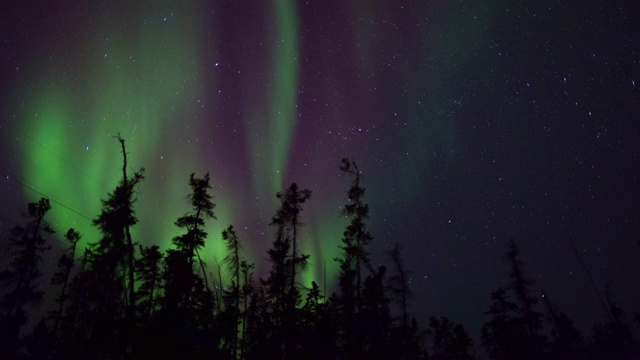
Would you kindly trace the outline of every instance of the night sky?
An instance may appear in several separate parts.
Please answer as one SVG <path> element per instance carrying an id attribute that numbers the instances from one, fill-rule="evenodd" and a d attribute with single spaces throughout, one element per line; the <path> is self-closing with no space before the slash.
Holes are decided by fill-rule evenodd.
<path id="1" fill-rule="evenodd" d="M 402 244 L 413 290 L 412 311 L 425 326 L 430 315 L 443 315 L 464 323 L 477 340 L 491 290 L 507 281 L 505 264 L 500 261 L 510 238 L 519 243 L 527 275 L 536 279 L 535 294 L 544 292 L 583 329 L 606 319 L 585 273 L 572 250 L 573 242 L 601 290 L 613 280 L 613 297 L 630 315 L 640 307 L 640 5 L 634 1 L 279 1 L 244 1 L 1 1 L 0 13 L 0 231 L 14 226 L 27 203 L 47 195 L 54 206 L 47 219 L 61 235 L 71 226 L 83 234 L 84 243 L 97 241 L 99 235 L 91 224 L 108 192 L 114 189 L 121 175 L 121 155 L 115 135 L 122 133 L 129 153 L 130 172 L 144 166 L 147 177 L 138 189 L 136 240 L 144 244 L 159 244 L 165 250 L 179 230 L 172 223 L 188 211 L 188 175 L 210 173 L 217 220 L 209 221 L 205 258 L 211 270 L 225 255 L 219 232 L 233 223 L 260 275 L 267 274 L 267 251 L 276 233 L 268 225 L 278 206 L 275 194 L 294 182 L 314 192 L 303 213 L 302 251 L 311 255 L 311 265 L 300 280 L 307 286 L 314 279 L 332 289 L 338 270 L 334 259 L 347 220 L 339 215 L 350 181 L 337 170 L 342 157 L 352 157 L 360 167 L 371 213 L 369 228 L 374 238 L 369 248 L 375 263 L 389 263 L 384 254 L 396 240 Z M 54 265 L 59 252 L 48 253 L 47 266 Z"/>

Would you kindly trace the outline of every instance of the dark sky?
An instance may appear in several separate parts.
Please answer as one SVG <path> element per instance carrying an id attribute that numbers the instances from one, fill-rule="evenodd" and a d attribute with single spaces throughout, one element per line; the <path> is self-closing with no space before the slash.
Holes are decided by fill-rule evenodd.
<path id="1" fill-rule="evenodd" d="M 628 313 L 640 309 L 640 117 L 640 5 L 634 1 L 280 1 L 144 1 L 5 1 L 0 4 L 0 231 L 14 225 L 26 203 L 48 195 L 54 205 L 49 220 L 61 235 L 71 226 L 83 233 L 85 243 L 98 240 L 89 222 L 99 214 L 100 200 L 116 185 L 122 161 L 115 136 L 119 131 L 127 141 L 131 169 L 145 168 L 147 177 L 139 191 L 137 241 L 168 247 L 177 230 L 172 222 L 187 211 L 188 175 L 211 172 L 217 219 L 209 222 L 208 263 L 224 257 L 219 231 L 234 223 L 250 258 L 264 274 L 266 253 L 275 231 L 267 226 L 277 207 L 275 193 L 294 181 L 314 192 L 304 211 L 303 250 L 312 255 L 311 265 L 300 282 L 327 281 L 329 288 L 338 273 L 334 258 L 346 220 L 339 215 L 350 181 L 337 170 L 341 157 L 353 157 L 361 169 L 371 214 L 369 227 L 374 239 L 369 249 L 376 264 L 388 262 L 383 252 L 399 240 L 412 275 L 413 311 L 424 324 L 430 315 L 444 315 L 465 324 L 477 339 L 491 290 L 507 281 L 501 257 L 510 238 L 519 243 L 527 275 L 536 279 L 535 294 L 544 293 L 583 328 L 606 317 L 570 245 L 573 241 L 601 291 L 612 280 L 613 297 Z M 47 264 L 55 264 L 56 251 L 48 255 Z"/>

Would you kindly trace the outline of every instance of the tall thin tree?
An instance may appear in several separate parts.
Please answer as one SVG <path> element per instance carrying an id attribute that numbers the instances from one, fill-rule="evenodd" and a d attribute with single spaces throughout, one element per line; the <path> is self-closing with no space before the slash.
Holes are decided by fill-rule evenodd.
<path id="1" fill-rule="evenodd" d="M 102 203 L 102 211 L 92 223 L 103 233 L 101 239 L 96 243 L 90 245 L 93 250 L 88 273 L 84 274 L 88 293 L 92 294 L 89 302 L 94 303 L 87 307 L 85 317 L 89 317 L 91 330 L 84 333 L 91 337 L 94 345 L 109 348 L 112 356 L 120 356 L 135 344 L 136 312 L 134 254 L 134 244 L 131 234 L 131 229 L 138 221 L 134 209 L 136 189 L 144 178 L 144 167 L 131 176 L 127 175 L 128 161 L 124 139 L 118 133 L 116 137 L 121 147 L 123 159 L 122 177 L 115 189 Z M 107 331 L 114 327 L 122 327 L 122 331 Z"/>
<path id="2" fill-rule="evenodd" d="M 54 233 L 52 227 L 43 219 L 51 208 L 49 199 L 43 197 L 37 202 L 28 204 L 27 211 L 23 215 L 27 221 L 26 226 L 16 225 L 11 231 L 8 238 L 8 247 L 12 255 L 8 268 L 0 273 L 0 286 L 12 288 L 0 298 L 0 350 L 14 351 L 19 329 L 27 320 L 25 306 L 39 302 L 42 298 L 43 293 L 38 289 L 38 281 L 42 274 L 40 267 L 42 260 L 42 254 L 51 247 L 46 244 L 46 237 Z"/>
<path id="3" fill-rule="evenodd" d="M 275 240 L 272 247 L 268 252 L 272 266 L 269 277 L 261 282 L 266 286 L 269 299 L 274 330 L 273 337 L 275 341 L 283 341 L 285 347 L 275 346 L 274 351 L 285 351 L 280 355 L 285 358 L 295 357 L 294 343 L 296 319 L 296 307 L 301 298 L 296 285 L 297 270 L 306 266 L 309 256 L 304 254 L 299 254 L 298 247 L 298 228 L 302 225 L 299 218 L 303 203 L 311 197 L 311 191 L 307 189 L 301 190 L 296 183 L 292 183 L 283 193 L 279 192 L 275 195 L 280 201 L 280 206 L 272 220 L 271 225 L 277 228 Z"/>
<path id="4" fill-rule="evenodd" d="M 511 279 L 510 287 L 520 305 L 528 331 L 531 336 L 537 336 L 541 325 L 540 321 L 541 315 L 534 308 L 537 303 L 537 299 L 530 295 L 531 288 L 536 282 L 526 276 L 523 269 L 523 264 L 520 258 L 520 251 L 514 240 L 511 240 L 503 259 L 508 265 L 510 269 L 508 274 Z"/>
<path id="5" fill-rule="evenodd" d="M 161 281 L 162 277 L 161 270 L 161 264 L 163 257 L 158 245 L 153 245 L 149 247 L 145 246 L 139 246 L 140 254 L 140 258 L 136 259 L 135 264 L 137 274 L 136 278 L 140 283 L 137 293 L 137 297 L 139 301 L 140 312 L 145 320 L 150 319 L 156 308 L 158 293 L 161 289 Z"/>
<path id="6" fill-rule="evenodd" d="M 367 229 L 365 221 L 368 218 L 369 210 L 368 204 L 364 203 L 365 188 L 361 187 L 361 173 L 355 161 L 346 158 L 342 158 L 342 163 L 339 169 L 352 178 L 351 186 L 348 191 L 348 203 L 344 205 L 343 212 L 344 215 L 351 217 L 351 221 L 344 233 L 342 243 L 342 249 L 345 254 L 344 261 L 355 261 L 355 269 L 354 267 L 356 301 L 355 305 L 358 310 L 361 304 L 362 274 L 362 267 L 364 266 L 372 272 L 369 256 L 366 247 L 373 238 Z M 342 267 L 350 270 L 352 265 L 351 263 L 346 263 Z"/>
<path id="7" fill-rule="evenodd" d="M 395 270 L 394 274 L 389 277 L 391 291 L 400 304 L 402 317 L 401 327 L 404 340 L 407 340 L 409 327 L 408 302 L 412 294 L 409 284 L 409 274 L 404 264 L 401 254 L 402 249 L 399 242 L 395 242 L 393 248 L 387 252 L 391 260 Z"/>
<path id="8" fill-rule="evenodd" d="M 174 238 L 173 242 L 180 250 L 185 252 L 190 265 L 192 265 L 196 256 L 201 269 L 206 288 L 209 288 L 205 265 L 199 253 L 199 249 L 202 249 L 205 245 L 204 241 L 208 234 L 204 229 L 206 218 L 216 219 L 214 212 L 215 205 L 212 201 L 212 196 L 207 192 L 212 188 L 210 184 L 210 178 L 208 173 L 201 178 L 196 178 L 194 173 L 191 173 L 189 182 L 192 192 L 188 197 L 192 207 L 192 211 L 181 217 L 174 223 L 177 227 L 186 229 L 186 233 Z"/>
<path id="9" fill-rule="evenodd" d="M 124 226 L 127 245 L 128 269 L 128 283 L 129 305 L 129 316 L 130 322 L 135 316 L 135 309 L 136 305 L 135 288 L 134 247 L 130 230 L 131 222 L 125 222 Z M 124 197 L 124 208 L 132 208 L 133 192 L 133 187 L 128 186 L 130 181 L 127 175 L 127 154 L 125 146 L 125 140 L 118 133 L 117 138 L 121 146 L 123 161 L 122 174 L 123 172 L 122 183 L 123 188 L 128 192 L 128 196 Z"/>
<path id="10" fill-rule="evenodd" d="M 298 228 L 302 225 L 299 219 L 300 212 L 302 211 L 302 205 L 311 197 L 311 191 L 308 189 L 299 190 L 297 183 L 292 183 L 288 189 L 283 193 L 278 193 L 277 196 L 282 202 L 282 208 L 285 218 L 285 222 L 288 226 L 291 233 L 291 239 L 292 249 L 291 258 L 292 260 L 290 265 L 289 292 L 295 290 L 296 269 L 306 263 L 308 256 L 298 254 Z"/>
<path id="11" fill-rule="evenodd" d="M 241 266 L 242 260 L 240 257 L 240 251 L 241 247 L 239 239 L 232 225 L 222 232 L 222 238 L 226 244 L 228 254 L 225 258 L 224 261 L 230 274 L 233 279 L 231 283 L 231 290 L 227 293 L 230 301 L 227 311 L 231 328 L 230 330 L 231 338 L 229 343 L 231 355 L 234 359 L 238 356 L 238 327 L 240 320 L 240 302 L 242 295 L 240 282 L 240 278 L 242 270 Z"/>
<path id="12" fill-rule="evenodd" d="M 61 285 L 60 293 L 56 299 L 59 308 L 55 314 L 54 331 L 56 334 L 59 330 L 60 320 L 63 315 L 64 307 L 66 301 L 68 297 L 67 288 L 71 272 L 75 265 L 75 254 L 77 245 L 81 238 L 79 233 L 72 228 L 65 234 L 65 239 L 69 245 L 68 252 L 61 255 L 58 261 L 58 269 L 54 274 L 51 281 L 52 285 Z"/>

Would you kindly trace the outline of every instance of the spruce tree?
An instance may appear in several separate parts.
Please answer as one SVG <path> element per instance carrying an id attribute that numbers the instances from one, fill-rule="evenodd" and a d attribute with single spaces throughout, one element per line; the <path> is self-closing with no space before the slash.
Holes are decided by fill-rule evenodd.
<path id="1" fill-rule="evenodd" d="M 469 334 L 462 324 L 452 322 L 447 317 L 441 317 L 437 318 L 432 316 L 429 322 L 429 326 L 427 333 L 431 341 L 431 350 L 430 359 L 437 360 L 447 360 L 451 359 L 462 360 L 472 360 L 471 349 L 473 342 Z"/>
<path id="2" fill-rule="evenodd" d="M 249 299 L 255 294 L 255 290 L 253 282 L 253 269 L 255 268 L 255 264 L 248 264 L 244 259 L 240 265 L 243 280 L 242 293 L 243 304 L 242 311 L 242 327 L 240 344 L 239 349 L 239 357 L 243 359 L 246 351 L 247 328 L 249 325 L 248 321 L 249 305 Z"/>
<path id="3" fill-rule="evenodd" d="M 505 287 L 500 287 L 491 293 L 492 303 L 489 308 L 485 313 L 492 318 L 481 327 L 481 337 L 482 343 L 487 353 L 491 359 L 504 360 L 517 358 L 520 354 L 519 345 L 522 339 L 527 337 L 517 316 L 519 308 L 510 298 Z"/>
<path id="4" fill-rule="evenodd" d="M 184 252 L 188 262 L 192 267 L 194 262 L 194 258 L 197 258 L 199 267 L 200 267 L 206 288 L 209 286 L 207 278 L 205 264 L 198 251 L 205 246 L 205 240 L 208 234 L 204 229 L 205 225 L 205 219 L 209 218 L 216 219 L 214 212 L 215 205 L 212 201 L 212 196 L 207 192 L 211 189 L 209 173 L 205 174 L 203 178 L 196 178 L 192 172 L 189 182 L 192 192 L 188 197 L 192 207 L 191 211 L 178 219 L 175 223 L 176 226 L 187 231 L 182 235 L 175 237 L 172 241 L 180 251 Z"/>
<path id="5" fill-rule="evenodd" d="M 232 278 L 230 290 L 225 293 L 226 306 L 225 311 L 227 322 L 226 326 L 228 327 L 226 333 L 228 333 L 225 343 L 228 352 L 232 358 L 237 358 L 238 352 L 238 326 L 240 322 L 240 302 L 242 296 L 240 278 L 242 270 L 241 265 L 243 261 L 240 256 L 240 252 L 241 246 L 238 238 L 232 225 L 222 232 L 222 238 L 226 245 L 228 253 L 224 260 L 229 273 Z"/>
<path id="6" fill-rule="evenodd" d="M 342 215 L 351 219 L 343 234 L 340 247 L 341 255 L 335 259 L 339 264 L 340 269 L 339 278 L 340 295 L 338 301 L 340 315 L 341 333 L 340 346 L 343 352 L 355 354 L 362 353 L 364 344 L 364 339 L 361 331 L 363 318 L 360 313 L 363 305 L 362 283 L 363 275 L 363 267 L 373 273 L 366 247 L 373 238 L 367 229 L 365 222 L 369 213 L 369 207 L 364 202 L 365 189 L 361 185 L 361 173 L 355 161 L 343 157 L 339 170 L 351 178 L 351 183 L 347 192 L 348 200 L 342 210 Z"/>
<path id="7" fill-rule="evenodd" d="M 409 286 L 409 274 L 404 264 L 401 254 L 401 247 L 399 242 L 395 242 L 393 248 L 389 251 L 387 253 L 391 259 L 395 270 L 395 273 L 389 277 L 390 285 L 390 290 L 400 304 L 401 310 L 401 327 L 404 335 L 408 335 L 409 325 L 408 302 L 412 295 L 412 292 Z"/>
<path id="8" fill-rule="evenodd" d="M 118 134 L 117 138 L 122 148 L 123 160 L 123 176 L 116 188 L 106 200 L 102 200 L 103 209 L 98 217 L 92 222 L 102 231 L 102 238 L 94 247 L 96 254 L 96 270 L 104 273 L 107 282 L 106 286 L 113 284 L 110 291 L 116 288 L 115 282 L 127 282 L 127 293 L 106 294 L 106 301 L 111 303 L 117 299 L 123 302 L 128 301 L 126 314 L 130 323 L 134 323 L 135 311 L 135 292 L 133 243 L 129 228 L 138 222 L 133 207 L 136 200 L 135 193 L 136 188 L 144 178 L 144 167 L 134 173 L 132 177 L 127 176 L 127 154 L 124 139 Z"/>
<path id="9" fill-rule="evenodd" d="M 213 338 L 206 342 L 199 342 L 198 339 L 210 336 L 213 324 L 214 309 L 216 302 L 210 289 L 206 272 L 206 265 L 199 252 L 205 247 L 205 240 L 209 234 L 205 231 L 205 220 L 209 218 L 215 219 L 214 211 L 215 205 L 212 201 L 212 196 L 208 193 L 211 188 L 209 173 L 205 174 L 202 178 L 198 178 L 192 173 L 189 180 L 191 193 L 187 196 L 192 209 L 174 222 L 177 227 L 184 230 L 183 234 L 171 239 L 176 249 L 169 249 L 164 259 L 163 278 L 165 286 L 161 301 L 162 309 L 160 316 L 167 332 L 171 332 L 172 336 L 166 336 L 164 345 L 172 356 L 179 356 L 189 357 L 195 354 L 202 354 L 209 353 L 214 345 Z"/>
<path id="10" fill-rule="evenodd" d="M 298 247 L 298 234 L 299 228 L 302 224 L 299 219 L 302 206 L 311 196 L 311 191 L 307 189 L 300 190 L 296 183 L 292 183 L 284 193 L 277 192 L 276 196 L 280 201 L 280 207 L 270 223 L 277 228 L 275 240 L 272 247 L 268 252 L 272 265 L 269 277 L 263 283 L 267 288 L 270 301 L 274 324 L 274 339 L 284 339 L 283 347 L 275 346 L 275 351 L 282 351 L 282 357 L 289 358 L 295 357 L 295 342 L 297 322 L 296 307 L 300 300 L 300 294 L 296 284 L 296 277 L 299 269 L 306 266 L 309 256 L 304 254 L 299 254 Z"/>
<path id="11" fill-rule="evenodd" d="M 147 320 L 151 318 L 157 307 L 157 299 L 161 290 L 162 280 L 161 264 L 163 257 L 158 245 L 153 245 L 149 247 L 145 246 L 139 246 L 140 256 L 135 262 L 136 278 L 140 284 L 136 294 L 139 301 L 139 309 L 143 319 Z"/>
<path id="12" fill-rule="evenodd" d="M 355 282 L 354 286 L 356 302 L 355 303 L 356 311 L 360 308 L 362 284 L 362 267 L 372 270 L 368 253 L 366 247 L 373 238 L 367 229 L 365 221 L 368 217 L 369 211 L 368 205 L 364 203 L 365 188 L 361 187 L 361 173 L 355 161 L 343 157 L 340 170 L 352 178 L 351 185 L 347 193 L 348 197 L 348 203 L 344 205 L 343 214 L 352 219 L 344 232 L 341 247 L 344 256 L 340 259 L 341 265 L 341 277 L 349 278 L 353 275 Z M 349 273 L 353 271 L 352 275 Z"/>
<path id="13" fill-rule="evenodd" d="M 54 231 L 44 218 L 51 208 L 49 199 L 41 198 L 38 202 L 28 203 L 27 212 L 23 213 L 27 225 L 17 225 L 11 230 L 7 239 L 7 247 L 12 256 L 8 268 L 0 273 L 0 287 L 10 289 L 0 297 L 0 355 L 12 356 L 17 349 L 17 340 L 20 327 L 25 324 L 28 318 L 25 306 L 38 303 L 42 299 L 43 293 L 39 288 L 38 281 L 42 274 L 40 267 L 43 253 L 51 248 L 46 244 L 46 237 L 54 233 Z"/>
<path id="14" fill-rule="evenodd" d="M 506 288 L 500 287 L 491 294 L 493 302 L 487 313 L 493 318 L 482 327 L 482 341 L 489 354 L 495 359 L 508 359 L 516 357 L 523 359 L 537 359 L 542 357 L 546 339 L 541 333 L 541 314 L 534 308 L 538 300 L 531 295 L 531 288 L 534 284 L 533 280 L 529 279 L 524 272 L 523 263 L 520 259 L 520 252 L 515 242 L 511 240 L 503 258 L 509 269 L 507 273 L 510 280 Z M 511 290 L 513 296 L 512 300 L 506 290 Z"/>
<path id="15" fill-rule="evenodd" d="M 51 281 L 51 285 L 60 285 L 61 287 L 60 293 L 56 299 L 58 306 L 58 310 L 53 313 L 54 319 L 54 326 L 53 330 L 56 334 L 59 330 L 60 320 L 63 315 L 65 303 L 69 296 L 67 289 L 68 284 L 70 279 L 70 275 L 75 265 L 75 254 L 77 245 L 81 237 L 78 232 L 71 228 L 65 235 L 65 239 L 69 246 L 68 252 L 63 254 L 58 260 L 58 269 L 54 274 Z"/>
<path id="16" fill-rule="evenodd" d="M 99 242 L 91 245 L 93 251 L 90 263 L 88 284 L 94 304 L 87 309 L 92 315 L 86 314 L 94 319 L 91 322 L 92 332 L 87 329 L 86 334 L 93 338 L 93 342 L 114 356 L 120 356 L 135 343 L 133 339 L 136 322 L 135 275 L 134 262 L 134 243 L 131 236 L 130 228 L 138 222 L 134 209 L 136 198 L 135 193 L 138 186 L 144 178 L 144 167 L 137 171 L 130 178 L 127 174 L 128 163 L 124 140 L 118 133 L 117 138 L 121 146 L 123 158 L 122 178 L 113 192 L 109 194 L 107 199 L 102 201 L 102 211 L 93 223 L 103 233 Z"/>
<path id="17" fill-rule="evenodd" d="M 531 296 L 531 287 L 536 283 L 526 276 L 523 269 L 523 264 L 520 258 L 520 251 L 514 240 L 511 240 L 503 259 L 509 265 L 509 276 L 511 280 L 509 287 L 513 291 L 520 306 L 521 312 L 527 327 L 529 334 L 533 337 L 537 337 L 541 327 L 541 314 L 534 309 L 537 302 L 537 298 Z"/>

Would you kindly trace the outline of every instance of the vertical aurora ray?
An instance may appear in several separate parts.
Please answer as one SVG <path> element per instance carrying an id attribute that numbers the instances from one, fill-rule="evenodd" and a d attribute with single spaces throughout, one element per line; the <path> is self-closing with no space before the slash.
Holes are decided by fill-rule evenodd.
<path id="1" fill-rule="evenodd" d="M 266 226 L 278 204 L 274 195 L 293 180 L 315 192 L 310 202 L 315 209 L 306 213 L 300 241 L 300 251 L 311 255 L 310 266 L 301 273 L 300 281 L 308 287 L 314 279 L 320 285 L 333 283 L 337 273 L 334 259 L 344 226 L 334 210 L 325 210 L 329 196 L 342 203 L 343 186 L 339 192 L 321 194 L 317 174 L 305 173 L 294 161 L 309 156 L 308 149 L 298 149 L 293 137 L 302 136 L 303 124 L 297 125 L 301 71 L 314 72 L 313 68 L 303 68 L 300 59 L 300 22 L 297 2 L 286 0 L 267 5 L 263 17 L 267 28 L 264 53 L 248 63 L 253 69 L 243 67 L 223 50 L 207 48 L 224 43 L 207 34 L 223 29 L 218 23 L 204 23 L 201 6 L 163 1 L 150 4 L 131 3 L 116 11 L 103 4 L 86 5 L 84 22 L 67 21 L 65 27 L 41 41 L 46 44 L 43 55 L 31 58 L 31 81 L 23 81 L 19 92 L 27 94 L 24 106 L 18 106 L 20 140 L 13 143 L 14 151 L 22 154 L 20 178 L 33 188 L 81 214 L 77 214 L 54 203 L 49 219 L 61 235 L 71 226 L 83 235 L 83 245 L 96 242 L 101 236 L 90 221 L 100 213 L 101 202 L 115 187 L 121 176 L 122 157 L 115 135 L 121 133 L 126 142 L 129 159 L 129 173 L 145 166 L 146 179 L 141 183 L 135 209 L 140 222 L 132 229 L 135 240 L 144 245 L 157 244 L 164 248 L 171 246 L 171 239 L 180 233 L 173 222 L 188 211 L 188 177 L 193 171 L 198 177 L 209 171 L 212 180 L 216 219 L 207 220 L 208 239 L 202 255 L 212 272 L 216 272 L 214 259 L 220 263 L 227 253 L 219 233 L 231 223 L 238 227 L 248 261 L 257 260 L 258 269 L 264 268 L 265 249 L 271 245 L 273 229 Z M 226 106 L 211 88 L 232 93 L 244 112 L 240 117 L 245 130 L 240 139 L 226 139 L 219 129 L 231 125 L 229 114 L 220 109 Z M 246 173 L 237 170 L 224 146 L 238 140 L 246 149 L 247 183 L 254 191 L 246 191 L 237 180 Z M 349 117 L 335 106 L 327 117 L 341 123 L 349 121 Z M 226 69 L 251 76 L 242 79 L 241 84 L 230 83 Z M 333 102 L 340 102 L 341 92 L 331 92 L 338 80 L 325 87 Z M 25 190 L 28 201 L 36 201 L 41 194 Z M 265 75 L 252 84 L 252 76 L 257 73 Z M 76 34 L 82 34 L 76 41 L 64 40 Z M 230 85 L 246 90 L 232 92 Z M 222 163 L 215 159 L 228 157 Z M 333 165 L 324 171 L 335 171 Z"/>
<path id="2" fill-rule="evenodd" d="M 198 124 L 189 125 L 189 121 L 197 116 L 200 107 L 195 106 L 202 91 L 199 24 L 200 7 L 164 1 L 150 4 L 132 3 L 119 10 L 90 6 L 88 18 L 100 21 L 70 22 L 58 33 L 48 35 L 48 50 L 55 55 L 45 61 L 37 57 L 33 59 L 33 81 L 23 84 L 22 92 L 28 95 L 25 106 L 19 108 L 20 125 L 16 129 L 19 140 L 14 143 L 14 151 L 23 154 L 20 178 L 39 193 L 24 190 L 29 201 L 34 201 L 44 194 L 82 215 L 54 203 L 49 219 L 61 235 L 71 226 L 82 233 L 84 244 L 97 241 L 100 235 L 89 220 L 97 217 L 101 207 L 100 200 L 114 189 L 121 176 L 122 157 L 118 145 L 113 136 L 119 133 L 125 138 L 129 160 L 129 173 L 141 167 L 146 167 L 146 178 L 141 184 L 135 209 L 140 221 L 133 229 L 135 239 L 144 244 L 154 243 L 166 247 L 179 231 L 172 223 L 190 209 L 185 198 L 189 191 L 188 176 L 192 172 L 201 177 L 208 169 L 197 143 L 187 140 L 192 134 L 200 131 Z M 231 221 L 225 207 L 231 197 L 216 187 L 212 192 L 219 204 L 216 210 L 218 220 L 210 220 L 210 237 L 203 256 L 221 261 L 225 252 L 218 232 Z M 87 35 L 74 42 L 62 41 L 77 33 Z"/>
<path id="3" fill-rule="evenodd" d="M 305 211 L 305 217 L 314 218 L 313 222 L 302 221 L 306 224 L 301 229 L 304 235 L 301 242 L 301 253 L 311 255 L 307 266 L 301 273 L 300 281 L 303 286 L 310 288 L 312 281 L 315 281 L 323 292 L 328 297 L 334 289 L 335 283 L 340 271 L 338 263 L 334 259 L 340 255 L 340 249 L 338 248 L 342 234 L 347 223 L 339 214 L 326 214 L 320 215 L 317 211 L 320 206 L 310 206 Z M 322 204 L 323 207 L 328 204 Z"/>
<path id="4" fill-rule="evenodd" d="M 272 100 L 271 127 L 270 131 L 273 167 L 281 171 L 273 174 L 272 184 L 282 188 L 283 173 L 286 169 L 291 144 L 291 140 L 295 125 L 299 66 L 298 61 L 298 29 L 296 7 L 295 1 L 276 1 L 276 21 L 278 25 L 278 32 L 276 40 L 275 59 L 275 89 Z"/>
<path id="5" fill-rule="evenodd" d="M 297 181 L 300 186 L 307 187 L 303 180 L 293 174 L 289 178 L 289 159 L 294 155 L 292 147 L 296 126 L 300 66 L 299 61 L 299 30 L 297 4 L 293 0 L 274 1 L 265 12 L 270 18 L 262 19 L 273 32 L 267 33 L 269 48 L 265 55 L 267 61 L 251 65 L 261 70 L 254 72 L 254 76 L 259 76 L 263 71 L 267 76 L 267 84 L 263 87 L 259 84 L 254 84 L 244 98 L 247 154 L 250 163 L 255 196 L 265 218 L 260 220 L 265 224 L 269 224 L 269 218 L 279 205 L 275 195 L 286 187 L 285 181 Z M 254 253 L 258 258 L 262 258 L 273 241 L 273 227 L 267 227 L 260 239 L 254 239 Z M 258 277 L 266 273 L 266 267 L 271 264 L 258 264 Z M 302 238 L 309 240 L 306 227 L 303 231 Z M 306 252 L 304 239 L 300 241 L 301 250 Z M 313 257 L 318 255 L 315 251 L 308 252 Z M 311 274 L 310 267 L 302 274 Z M 309 285 L 311 281 L 305 281 L 305 286 Z M 251 44 L 258 48 L 257 44 Z"/>
<path id="6" fill-rule="evenodd" d="M 296 4 L 293 0 L 275 1 L 275 16 L 271 23 L 277 28 L 271 40 L 273 75 L 270 81 L 273 88 L 272 93 L 268 95 L 269 101 L 266 120 L 264 115 L 252 109 L 251 124 L 249 130 L 250 135 L 249 143 L 255 182 L 256 191 L 263 194 L 268 193 L 272 194 L 283 190 L 285 176 L 295 127 L 299 70 L 298 53 L 298 25 Z"/>

